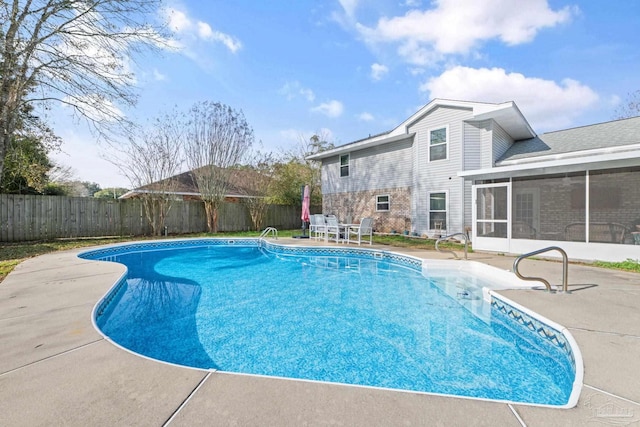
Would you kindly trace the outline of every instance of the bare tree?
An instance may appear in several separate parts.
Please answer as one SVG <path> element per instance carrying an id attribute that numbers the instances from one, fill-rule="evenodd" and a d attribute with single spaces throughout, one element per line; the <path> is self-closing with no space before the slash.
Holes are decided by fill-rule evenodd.
<path id="1" fill-rule="evenodd" d="M 249 212 L 254 230 L 261 230 L 264 225 L 268 209 L 271 202 L 270 194 L 275 175 L 274 169 L 276 162 L 272 153 L 264 153 L 256 151 L 251 156 L 248 161 L 248 165 L 242 167 L 238 173 L 238 186 L 240 190 L 246 197 L 242 199 Z"/>
<path id="2" fill-rule="evenodd" d="M 640 115 L 640 90 L 634 91 L 636 92 L 629 93 L 625 101 L 615 110 L 614 117 L 616 119 L 621 119 L 633 117 Z"/>
<path id="3" fill-rule="evenodd" d="M 71 166 L 65 165 L 56 161 L 49 160 L 52 166 L 48 173 L 48 178 L 49 182 L 58 183 L 76 180 L 76 172 Z"/>
<path id="4" fill-rule="evenodd" d="M 145 214 L 154 235 L 161 235 L 165 225 L 165 220 L 173 202 L 176 198 L 175 194 L 179 183 L 175 178 L 184 162 L 182 149 L 184 140 L 186 126 L 180 115 L 174 112 L 166 114 L 154 120 L 147 129 L 139 131 L 139 135 L 131 138 L 121 151 L 111 156 L 106 156 L 107 160 L 116 165 L 124 176 L 128 178 L 133 189 L 130 196 L 138 198 L 142 201 Z"/>
<path id="5" fill-rule="evenodd" d="M 251 147 L 254 141 L 253 131 L 246 121 L 243 113 L 223 104 L 205 101 L 194 105 L 190 111 L 190 118 L 189 131 L 186 140 L 186 157 L 189 168 L 193 175 L 205 206 L 208 228 L 210 232 L 217 233 L 218 210 L 228 192 L 231 178 L 237 173 L 239 165 L 245 154 Z"/>
<path id="6" fill-rule="evenodd" d="M 19 124 L 19 115 L 26 107 L 53 101 L 70 106 L 96 130 L 103 133 L 126 121 L 117 104 L 132 105 L 135 101 L 134 87 L 135 81 L 130 70 L 130 59 L 146 47 L 157 47 L 167 43 L 146 19 L 155 15 L 162 0 L 0 0 L 0 173 L 2 172 L 4 155 Z"/>

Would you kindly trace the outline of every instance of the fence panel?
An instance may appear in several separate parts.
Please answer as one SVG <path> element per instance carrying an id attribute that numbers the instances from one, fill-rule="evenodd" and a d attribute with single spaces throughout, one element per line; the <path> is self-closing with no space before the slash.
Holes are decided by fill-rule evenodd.
<path id="1" fill-rule="evenodd" d="M 144 214 L 144 208 L 140 200 L 132 199 L 121 200 L 55 196 L 19 195 L 0 194 L 0 242 L 13 242 L 61 238 L 148 235 L 152 232 Z M 166 220 L 167 232 L 171 234 L 187 234 L 207 231 L 206 216 L 203 203 L 198 201 L 176 201 L 172 206 Z M 219 231 L 238 231 L 253 229 L 247 206 L 240 203 L 225 203 L 219 208 L 218 227 Z M 295 229 L 301 226 L 300 207 L 273 205 L 268 208 L 265 225 L 283 229 Z"/>

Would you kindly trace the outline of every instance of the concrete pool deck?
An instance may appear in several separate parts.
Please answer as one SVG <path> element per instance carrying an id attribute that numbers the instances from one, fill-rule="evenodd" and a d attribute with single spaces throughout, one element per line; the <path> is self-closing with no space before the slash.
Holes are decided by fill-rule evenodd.
<path id="1" fill-rule="evenodd" d="M 509 298 L 568 328 L 578 343 L 584 359 L 584 386 L 577 406 L 572 409 L 555 409 L 368 388 L 194 370 L 161 363 L 134 355 L 112 344 L 94 329 L 91 319 L 92 308 L 125 271 L 122 265 L 78 259 L 76 254 L 86 249 L 53 253 L 23 261 L 0 285 L 0 426 L 32 426 L 143 425 L 156 426 L 229 425 L 292 426 L 305 425 L 384 426 L 463 425 L 520 426 L 640 425 L 640 275 L 575 264 L 569 266 L 569 295 L 551 294 L 535 290 L 512 290 L 500 292 Z M 546 276 L 555 285 L 560 283 L 561 263 L 526 259 L 521 264 L 522 273 Z M 511 269 L 513 257 L 473 252 L 468 258 L 504 269 Z M 386 247 L 384 249 L 425 258 L 452 258 L 447 253 Z M 277 243 L 315 245 L 314 241 L 279 239 Z"/>

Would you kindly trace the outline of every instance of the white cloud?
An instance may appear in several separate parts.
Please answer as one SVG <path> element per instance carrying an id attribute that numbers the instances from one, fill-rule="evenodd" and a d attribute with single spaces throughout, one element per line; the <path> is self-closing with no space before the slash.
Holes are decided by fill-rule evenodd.
<path id="1" fill-rule="evenodd" d="M 198 34 L 201 38 L 205 40 L 221 42 L 223 44 L 233 53 L 235 53 L 242 48 L 242 43 L 237 39 L 231 36 L 221 32 L 212 30 L 209 24 L 199 21 L 197 24 L 198 30 Z"/>
<path id="2" fill-rule="evenodd" d="M 318 112 L 332 118 L 338 117 L 342 114 L 344 109 L 343 104 L 339 101 L 335 100 L 331 100 L 331 101 L 321 104 L 311 109 L 312 112 Z"/>
<path id="3" fill-rule="evenodd" d="M 374 120 L 374 116 L 370 113 L 366 112 L 362 112 L 357 116 L 360 121 L 362 121 L 369 122 Z"/>
<path id="4" fill-rule="evenodd" d="M 185 12 L 172 8 L 168 8 L 164 10 L 164 14 L 168 21 L 168 26 L 170 30 L 176 33 L 182 33 L 188 31 L 193 25 L 191 21 L 187 16 Z"/>
<path id="5" fill-rule="evenodd" d="M 301 96 L 307 100 L 307 101 L 312 102 L 315 100 L 315 94 L 311 89 L 303 87 L 299 81 L 295 81 L 285 83 L 283 87 L 278 91 L 283 95 L 289 100 L 291 100 L 299 96 Z"/>
<path id="6" fill-rule="evenodd" d="M 154 68 L 153 73 L 154 80 L 159 81 L 163 81 L 167 80 L 167 76 L 164 74 L 163 74 L 158 70 Z"/>
<path id="7" fill-rule="evenodd" d="M 225 33 L 213 29 L 210 24 L 203 21 L 195 20 L 188 16 L 187 12 L 174 8 L 165 8 L 162 12 L 168 22 L 168 27 L 180 40 L 173 43 L 181 45 L 184 49 L 189 40 L 200 40 L 210 42 L 217 42 L 223 44 L 230 52 L 235 53 L 242 48 L 242 43 L 237 38 Z"/>
<path id="8" fill-rule="evenodd" d="M 420 87 L 421 91 L 428 92 L 431 98 L 441 98 L 488 102 L 498 102 L 514 101 L 527 119 L 537 131 L 555 130 L 571 125 L 574 119 L 595 105 L 599 97 L 592 89 L 575 80 L 565 79 L 560 82 L 525 76 L 519 73 L 508 73 L 502 68 L 487 68 L 475 69 L 461 66 L 457 66 L 446 71 L 439 76 L 431 78 Z"/>
<path id="9" fill-rule="evenodd" d="M 429 61 L 438 60 L 441 55 L 458 54 L 467 54 L 484 42 L 497 39 L 508 45 L 514 45 L 530 42 L 542 28 L 555 26 L 571 19 L 578 9 L 567 7 L 558 10 L 552 10 L 546 0 L 524 0 L 520 1 L 506 0 L 438 0 L 432 9 L 422 10 L 412 9 L 403 16 L 381 18 L 373 29 L 357 23 L 356 28 L 369 43 L 399 43 L 398 53 L 412 64 L 427 65 Z"/>
<path id="10" fill-rule="evenodd" d="M 204 22 L 200 21 L 198 21 L 196 25 L 197 25 L 197 32 L 200 38 L 205 39 L 211 39 L 214 35 L 214 33 L 210 25 Z"/>
<path id="11" fill-rule="evenodd" d="M 353 17 L 356 9 L 358 5 L 359 0 L 339 0 L 339 2 L 344 10 L 347 16 L 349 17 Z"/>
<path id="12" fill-rule="evenodd" d="M 381 64 L 375 63 L 371 65 L 371 78 L 376 81 L 380 80 L 387 74 L 389 70 L 387 66 Z"/>

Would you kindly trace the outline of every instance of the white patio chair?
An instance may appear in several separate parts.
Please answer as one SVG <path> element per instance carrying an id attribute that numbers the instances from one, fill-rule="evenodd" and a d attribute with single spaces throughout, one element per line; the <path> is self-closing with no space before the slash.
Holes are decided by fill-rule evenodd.
<path id="1" fill-rule="evenodd" d="M 372 232 L 373 218 L 367 217 L 361 219 L 359 226 L 352 226 L 348 228 L 346 239 L 346 243 L 356 243 L 360 245 L 364 237 L 368 236 L 368 241 L 371 246 L 372 242 Z"/>
<path id="2" fill-rule="evenodd" d="M 310 216 L 310 226 L 309 231 L 311 236 L 316 240 L 320 238 L 324 238 L 324 234 L 326 233 L 326 226 L 325 219 L 324 215 L 320 214 L 315 214 Z"/>
<path id="3" fill-rule="evenodd" d="M 336 244 L 340 242 L 340 234 L 341 228 L 335 215 L 330 215 L 326 217 L 325 236 L 325 240 L 331 240 L 335 237 Z"/>

